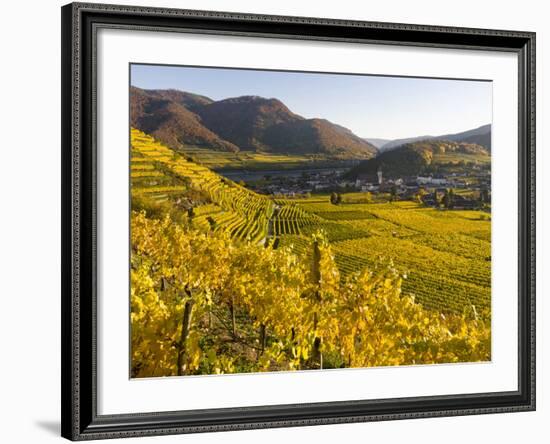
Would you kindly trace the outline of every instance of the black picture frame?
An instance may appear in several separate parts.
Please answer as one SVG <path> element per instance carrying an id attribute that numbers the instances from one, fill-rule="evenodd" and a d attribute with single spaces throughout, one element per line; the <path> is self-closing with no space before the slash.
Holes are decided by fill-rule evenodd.
<path id="1" fill-rule="evenodd" d="M 324 424 L 524 411 L 535 410 L 535 33 L 526 32 L 294 17 L 78 3 L 72 3 L 62 7 L 62 98 L 62 401 L 62 437 L 79 440 Z M 517 54 L 519 69 L 519 132 L 518 145 L 519 173 L 519 229 L 518 236 L 519 254 L 518 391 L 373 400 L 230 408 L 101 416 L 97 414 L 96 350 L 96 135 L 95 46 L 96 32 L 100 27 L 222 34 L 362 43 L 368 43 L 511 52 Z"/>

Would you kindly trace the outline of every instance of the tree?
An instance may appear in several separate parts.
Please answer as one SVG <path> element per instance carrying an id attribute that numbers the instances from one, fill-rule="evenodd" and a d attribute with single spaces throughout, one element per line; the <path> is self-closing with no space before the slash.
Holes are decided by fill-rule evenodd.
<path id="1" fill-rule="evenodd" d="M 480 191 L 479 199 L 480 203 L 485 204 L 490 202 L 489 191 L 486 189 L 484 189 Z"/>
<path id="2" fill-rule="evenodd" d="M 397 188 L 394 184 L 391 188 L 390 193 L 390 202 L 394 202 L 397 198 Z"/>
<path id="3" fill-rule="evenodd" d="M 455 200 L 454 196 L 454 192 L 453 189 L 450 189 L 449 192 L 449 207 L 451 210 L 454 206 Z"/>
<path id="4" fill-rule="evenodd" d="M 330 202 L 335 205 L 342 203 L 342 196 L 340 193 L 332 192 L 330 198 Z"/>
<path id="5" fill-rule="evenodd" d="M 452 209 L 454 205 L 454 193 L 452 189 L 446 189 L 443 196 L 442 201 L 443 206 L 447 209 Z"/>
<path id="6" fill-rule="evenodd" d="M 189 207 L 187 211 L 188 221 L 191 226 L 193 224 L 193 220 L 195 215 L 195 212 L 193 207 Z"/>
<path id="7" fill-rule="evenodd" d="M 415 198 L 418 203 L 421 204 L 423 203 L 423 199 L 424 197 L 427 193 L 425 189 L 424 188 L 420 188 L 415 195 Z"/>
<path id="8" fill-rule="evenodd" d="M 439 207 L 439 200 L 437 188 L 434 188 L 433 195 L 433 197 L 435 204 L 436 207 Z"/>

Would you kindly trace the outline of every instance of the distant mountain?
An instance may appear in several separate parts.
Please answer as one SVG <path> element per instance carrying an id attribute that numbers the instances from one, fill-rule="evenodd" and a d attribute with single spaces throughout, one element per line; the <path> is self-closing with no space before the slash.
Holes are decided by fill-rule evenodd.
<path id="1" fill-rule="evenodd" d="M 430 166 L 451 160 L 454 154 L 457 161 L 462 160 L 477 160 L 481 157 L 487 159 L 490 155 L 489 151 L 481 145 L 459 142 L 436 140 L 423 141 L 407 143 L 398 147 L 382 152 L 375 158 L 364 161 L 353 168 L 347 173 L 347 178 L 354 179 L 375 175 L 379 168 L 384 174 L 392 176 L 405 176 L 421 174 Z M 440 158 L 445 159 L 440 162 Z M 445 155 L 440 157 L 437 155 Z"/>
<path id="2" fill-rule="evenodd" d="M 427 135 L 393 140 L 379 147 L 380 151 L 386 151 L 408 143 L 430 140 L 445 140 L 477 144 L 487 148 L 490 152 L 491 148 L 491 124 L 487 124 L 474 129 L 458 133 L 435 136 Z"/>
<path id="3" fill-rule="evenodd" d="M 426 136 L 419 136 L 407 138 L 397 139 L 390 141 L 379 148 L 379 151 L 382 152 L 387 151 L 405 144 L 433 139 L 435 136 L 424 135 Z"/>
<path id="4" fill-rule="evenodd" d="M 491 149 L 491 124 L 487 124 L 474 129 L 458 133 L 445 135 L 436 137 L 435 139 L 445 140 L 449 140 L 459 142 L 472 143 L 480 145 L 486 148 L 490 151 Z"/>
<path id="5" fill-rule="evenodd" d="M 216 101 L 206 97 L 182 91 L 170 90 L 144 90 L 132 86 L 130 93 L 130 115 L 131 125 L 155 137 L 169 146 L 177 149 L 189 144 L 224 151 L 248 150 L 275 153 L 298 154 L 312 154 L 343 159 L 365 159 L 373 157 L 377 151 L 375 146 L 357 136 L 350 130 L 323 119 L 306 119 L 294 113 L 278 99 L 253 96 L 245 96 Z"/>
<path id="6" fill-rule="evenodd" d="M 362 139 L 373 145 L 377 148 L 379 149 L 380 148 L 384 145 L 391 141 L 390 139 L 372 138 L 364 138 Z"/>

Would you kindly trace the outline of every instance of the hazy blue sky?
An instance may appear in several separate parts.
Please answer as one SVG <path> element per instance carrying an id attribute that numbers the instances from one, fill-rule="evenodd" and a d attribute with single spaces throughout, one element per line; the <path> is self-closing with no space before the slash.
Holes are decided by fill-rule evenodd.
<path id="1" fill-rule="evenodd" d="M 492 122 L 492 82 L 392 77 L 285 72 L 144 65 L 131 65 L 131 84 L 144 89 L 177 89 L 207 96 L 215 100 L 245 95 L 256 95 L 268 98 L 278 98 L 294 112 L 306 118 L 320 117 L 347 127 L 359 136 L 392 139 L 425 135 L 439 135 L 467 130 Z"/>

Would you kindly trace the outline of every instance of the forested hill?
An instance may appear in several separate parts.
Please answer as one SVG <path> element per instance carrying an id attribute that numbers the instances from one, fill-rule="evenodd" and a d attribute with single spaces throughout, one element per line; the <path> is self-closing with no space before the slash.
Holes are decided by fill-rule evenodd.
<path id="1" fill-rule="evenodd" d="M 245 96 L 216 101 L 206 97 L 182 91 L 170 90 L 146 90 L 131 86 L 130 95 L 130 117 L 131 125 L 153 136 L 172 148 L 177 149 L 187 146 L 196 146 L 218 150 L 235 152 L 240 150 L 284 154 L 310 154 L 328 158 L 347 159 L 367 159 L 373 157 L 377 151 L 375 146 L 357 136 L 350 130 L 327 120 L 318 118 L 306 119 L 292 112 L 284 103 L 277 99 L 254 96 Z"/>
<path id="2" fill-rule="evenodd" d="M 462 143 L 440 140 L 408 143 L 399 147 L 381 153 L 375 158 L 364 161 L 352 169 L 346 176 L 351 179 L 356 179 L 363 176 L 375 174 L 380 167 L 385 174 L 392 176 L 402 175 L 406 176 L 424 173 L 431 166 L 438 164 L 466 162 L 487 162 L 490 158 L 490 154 L 486 148 L 478 144 Z"/>

